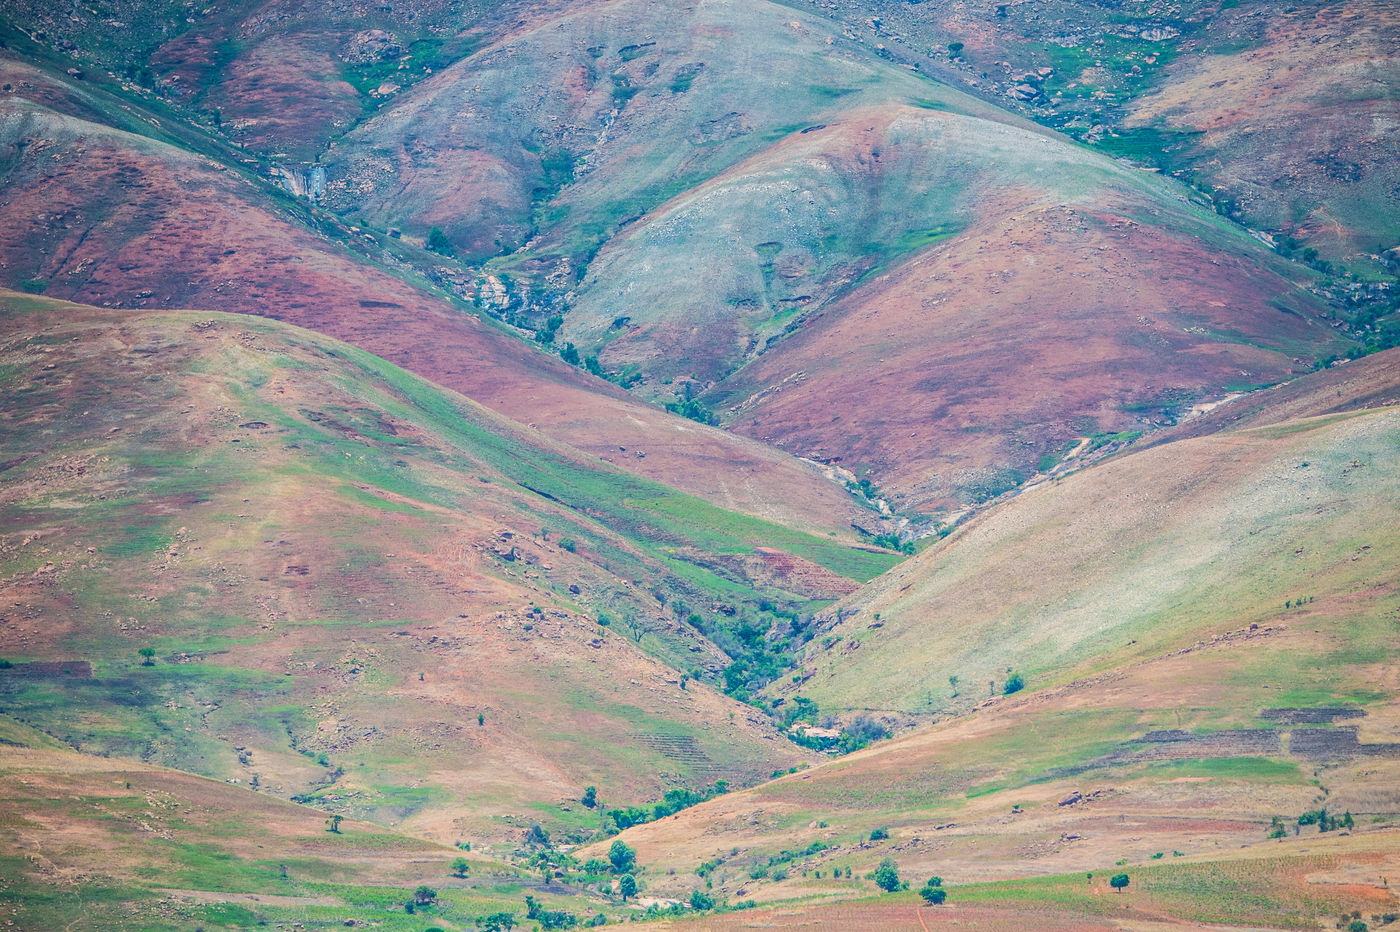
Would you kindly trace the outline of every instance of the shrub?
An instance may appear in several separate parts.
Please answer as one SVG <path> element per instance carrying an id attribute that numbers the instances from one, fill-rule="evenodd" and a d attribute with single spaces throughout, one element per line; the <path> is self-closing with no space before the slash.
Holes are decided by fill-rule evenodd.
<path id="1" fill-rule="evenodd" d="M 926 886 L 919 891 L 921 896 L 929 905 L 940 905 L 945 902 L 947 895 L 946 890 L 940 886 Z"/>
<path id="2" fill-rule="evenodd" d="M 842 729 L 838 745 L 839 750 L 843 753 L 849 753 L 862 748 L 877 740 L 887 737 L 889 733 L 883 725 L 871 717 L 864 715 L 860 715 Z"/>
<path id="3" fill-rule="evenodd" d="M 879 865 L 868 877 L 873 880 L 879 888 L 887 892 L 897 891 L 901 886 L 896 863 L 891 858 L 884 858 Z"/>
<path id="4" fill-rule="evenodd" d="M 718 426 L 719 418 L 712 410 L 698 400 L 688 399 L 669 403 L 665 405 L 667 411 L 709 426 Z"/>
<path id="5" fill-rule="evenodd" d="M 444 255 L 451 255 L 452 251 L 451 242 L 444 232 L 438 227 L 434 226 L 430 230 L 426 239 L 426 248 L 430 251 Z"/>
<path id="6" fill-rule="evenodd" d="M 484 932 L 507 932 L 515 926 L 516 922 L 513 912 L 502 911 L 481 917 L 477 919 L 477 925 Z"/>
<path id="7" fill-rule="evenodd" d="M 869 837 L 871 841 L 883 840 L 889 838 L 888 828 L 883 827 L 874 829 L 871 833 Z"/>
<path id="8" fill-rule="evenodd" d="M 1003 689 L 1004 695 L 1008 695 L 1019 691 L 1023 689 L 1025 685 L 1023 677 L 1018 673 L 1013 673 L 1008 676 Z"/>
<path id="9" fill-rule="evenodd" d="M 615 840 L 609 850 L 609 860 L 615 873 L 629 875 L 635 868 L 635 850 L 620 840 Z"/>
<path id="10" fill-rule="evenodd" d="M 526 896 L 527 913 L 526 917 L 539 923 L 540 928 L 546 930 L 573 929 L 578 924 L 577 917 L 573 914 L 563 910 L 550 910 L 542 908 L 532 896 Z"/>

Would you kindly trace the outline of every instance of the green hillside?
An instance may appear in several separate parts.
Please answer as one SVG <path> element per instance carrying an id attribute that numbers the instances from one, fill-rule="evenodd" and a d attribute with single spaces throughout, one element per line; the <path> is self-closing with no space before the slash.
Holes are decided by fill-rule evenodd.
<path id="1" fill-rule="evenodd" d="M 734 514 L 591 460 L 351 347 L 272 322 L 205 312 L 113 312 L 13 294 L 5 298 L 5 381 L 14 416 L 6 429 L 3 577 L 16 608 L 0 683 L 10 714 L 82 750 L 146 760 L 311 799 L 338 811 L 413 824 L 445 841 L 462 832 L 509 838 L 521 806 L 541 807 L 531 818 L 588 833 L 602 817 L 567 815 L 567 800 L 594 783 L 614 803 L 644 802 L 671 786 L 749 781 L 803 757 L 796 747 L 772 743 L 767 720 L 702 685 L 751 653 L 732 632 L 745 626 L 796 643 L 805 613 L 895 563 L 897 555 L 855 549 Z M 500 769 L 504 761 L 550 769 L 542 781 L 521 783 Z M 620 740 L 636 742 L 626 754 L 608 750 Z"/>
<path id="2" fill-rule="evenodd" d="M 842 643 L 807 655 L 802 690 L 820 703 L 926 713 L 966 708 L 986 698 L 989 679 L 999 693 L 1010 669 L 1036 688 L 1115 669 L 1251 625 L 1326 623 L 1346 656 L 1388 651 L 1384 632 L 1385 568 L 1397 547 L 1395 510 L 1400 481 L 1392 455 L 1398 428 L 1393 408 L 1367 413 L 1344 413 L 1165 445 L 1034 487 L 872 585 L 838 609 L 844 619 L 823 634 Z M 1280 653 L 1271 661 L 1257 660 L 1253 675 L 1268 683 L 1308 681 L 1307 671 L 1337 670 L 1327 678 L 1339 703 L 1360 701 L 1370 694 L 1360 669 L 1348 681 L 1325 657 Z M 1240 701 L 1263 700 L 1244 682 L 1236 682 Z M 953 698 L 950 676 L 962 684 Z"/>
<path id="3" fill-rule="evenodd" d="M 594 928 L 1155 932 L 1196 928 L 1361 932 L 1400 927 L 1400 353 L 1399 12 L 1380 0 L 957 0 L 419 0 L 379 3 L 10 0 L 0 22 L 0 929 L 459 932 Z"/>
<path id="4" fill-rule="evenodd" d="M 865 718 L 895 732 L 889 741 L 624 833 L 641 854 L 676 872 L 666 889 L 679 896 L 696 883 L 693 866 L 710 864 L 704 879 L 722 894 L 769 901 L 858 895 L 873 888 L 868 874 L 889 857 L 905 879 L 955 875 L 951 904 L 1047 911 L 1057 921 L 1093 908 L 1109 875 L 1128 872 L 1141 891 L 1133 909 L 1150 908 L 1173 922 L 1257 922 L 1285 910 L 1284 928 L 1312 929 L 1353 908 L 1382 914 L 1395 902 L 1385 877 L 1397 859 L 1397 706 L 1393 684 L 1397 478 L 1390 466 L 1400 424 L 1394 407 L 1294 421 L 1156 447 L 1026 491 L 831 610 L 843 620 L 814 642 L 800 674 L 772 689 L 773 705 L 795 711 L 795 729 Z"/>

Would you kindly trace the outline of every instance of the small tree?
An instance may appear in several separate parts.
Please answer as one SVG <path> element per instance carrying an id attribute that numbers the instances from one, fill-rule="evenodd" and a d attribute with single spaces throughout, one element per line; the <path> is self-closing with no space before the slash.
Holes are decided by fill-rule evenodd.
<path id="1" fill-rule="evenodd" d="M 896 863 L 891 858 L 884 858 L 879 865 L 869 876 L 879 888 L 887 892 L 895 892 L 901 887 Z"/>
<path id="2" fill-rule="evenodd" d="M 588 808 L 595 808 L 597 804 L 597 790 L 595 786 L 586 787 L 581 800 L 582 805 Z"/>
<path id="3" fill-rule="evenodd" d="M 947 893 L 942 886 L 942 878 L 938 876 L 932 876 L 919 892 L 923 899 L 930 905 L 941 905 L 946 899 Z"/>
<path id="4" fill-rule="evenodd" d="M 1111 887 L 1121 894 L 1122 890 L 1129 885 L 1130 881 L 1128 874 L 1123 873 L 1112 876 L 1109 882 Z"/>
<path id="5" fill-rule="evenodd" d="M 436 901 L 437 895 L 437 891 L 425 885 L 419 885 L 414 892 L 413 897 L 413 903 L 418 906 L 432 906 Z"/>
<path id="6" fill-rule="evenodd" d="M 513 913 L 503 911 L 480 917 L 477 921 L 479 928 L 484 932 L 507 932 L 515 926 L 516 922 Z"/>
<path id="7" fill-rule="evenodd" d="M 697 889 L 692 892 L 689 902 L 692 909 L 699 911 L 707 911 L 713 909 L 715 904 L 713 897 Z"/>
<path id="8" fill-rule="evenodd" d="M 632 874 L 628 873 L 621 876 L 619 883 L 619 894 L 624 901 L 636 894 L 637 890 L 637 886 L 635 878 Z"/>
<path id="9" fill-rule="evenodd" d="M 1003 691 L 1006 696 L 1024 689 L 1025 684 L 1022 675 L 1018 673 L 1011 673 L 1004 684 Z"/>
<path id="10" fill-rule="evenodd" d="M 138 653 L 143 658 L 141 666 L 150 666 L 154 665 L 154 657 L 157 651 L 153 648 L 148 646 L 139 649 Z"/>
<path id="11" fill-rule="evenodd" d="M 635 850 L 619 839 L 614 841 L 609 851 L 609 860 L 615 874 L 630 874 L 635 868 Z"/>
<path id="12" fill-rule="evenodd" d="M 451 242 L 444 232 L 439 228 L 435 226 L 430 229 L 426 241 L 426 248 L 433 252 L 446 255 L 450 255 L 452 251 Z"/>
<path id="13" fill-rule="evenodd" d="M 343 820 L 344 816 L 337 814 L 332 814 L 327 820 L 327 827 L 326 831 L 332 833 L 340 834 L 340 824 Z"/>
<path id="14" fill-rule="evenodd" d="M 461 877 L 466 877 L 470 869 L 470 864 L 468 860 L 460 856 L 452 860 L 451 871 L 454 876 Z"/>

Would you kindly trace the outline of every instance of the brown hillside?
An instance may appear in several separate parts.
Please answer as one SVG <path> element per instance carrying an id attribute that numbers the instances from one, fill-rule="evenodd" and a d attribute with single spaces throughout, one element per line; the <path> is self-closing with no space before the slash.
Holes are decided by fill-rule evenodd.
<path id="1" fill-rule="evenodd" d="M 814 468 L 782 454 L 629 400 L 620 390 L 559 361 L 357 257 L 325 235 L 313 232 L 267 200 L 267 192 L 210 161 L 144 138 L 56 112 L 42 102 L 61 99 L 66 113 L 81 111 L 82 95 L 26 66 L 11 63 L 6 72 L 21 93 L 0 104 L 9 117 L 2 135 L 12 154 L 5 167 L 0 250 L 7 283 L 41 282 L 49 294 L 107 306 L 142 307 L 199 307 L 272 317 L 348 341 L 595 455 L 747 512 L 848 536 L 850 521 L 862 519 L 846 494 Z"/>
<path id="2" fill-rule="evenodd" d="M 1130 105 L 1126 127 L 1159 126 L 1201 134 L 1193 141 L 1192 160 L 1260 226 L 1302 238 L 1331 255 L 1351 258 L 1392 248 L 1399 234 L 1396 153 L 1400 147 L 1395 90 L 1400 84 L 1400 63 L 1393 52 L 1400 39 L 1400 10 L 1381 0 L 1356 0 L 1346 3 L 1311 3 L 1232 21 L 1228 13 L 1212 29 L 1223 38 L 1230 27 L 1249 40 L 1243 49 L 1184 56 L 1167 68 L 1160 88 Z"/>
<path id="3" fill-rule="evenodd" d="M 989 511 L 942 546 L 883 576 L 841 607 L 842 621 L 815 642 L 801 682 L 778 684 L 779 698 L 808 697 L 826 712 L 875 712 L 902 735 L 853 754 L 631 831 L 624 837 L 669 874 L 658 885 L 683 894 L 692 866 L 719 858 L 708 879 L 731 897 L 848 896 L 869 888 L 829 873 L 850 865 L 858 875 L 891 856 L 905 877 L 944 876 L 987 884 L 987 902 L 1022 897 L 995 887 L 1014 878 L 1059 875 L 1081 884 L 1123 866 L 1166 914 L 1219 922 L 1257 920 L 1264 902 L 1291 903 L 1300 929 L 1350 908 L 1393 912 L 1394 896 L 1384 879 L 1400 857 L 1394 820 L 1400 771 L 1394 615 L 1400 600 L 1391 572 L 1396 551 L 1395 408 L 1309 419 L 1156 447 L 1032 489 Z M 1235 858 L 1253 858 L 1250 882 L 1203 904 L 1185 885 L 1194 870 L 1223 883 Z M 1298 817 L 1315 809 L 1352 814 L 1353 829 L 1333 835 Z M 1000 694 L 1011 670 L 1025 674 L 1025 691 Z M 788 875 L 776 883 L 754 868 L 775 865 Z M 1268 839 L 1275 815 L 1285 831 Z"/>
<path id="4" fill-rule="evenodd" d="M 863 875 L 888 856 L 911 883 L 936 874 L 953 886 L 950 903 L 967 903 L 957 885 L 984 884 L 986 904 L 1036 904 L 1035 886 L 1018 895 L 1009 880 L 1062 874 L 1092 899 L 1104 894 L 1108 875 L 1126 870 L 1145 893 L 1160 870 L 1161 891 L 1146 902 L 1162 918 L 1249 922 L 1292 908 L 1301 914 L 1283 927 L 1301 928 L 1356 907 L 1366 913 L 1395 911 L 1396 897 L 1385 881 L 1400 863 L 1400 834 L 1394 821 L 1398 780 L 1393 676 L 1374 665 L 1349 671 L 1353 685 L 1379 675 L 1390 696 L 1364 710 L 1343 708 L 1339 717 L 1282 718 L 1270 709 L 1292 703 L 1285 677 L 1243 702 L 1234 686 L 1261 665 L 1277 670 L 1280 655 L 1345 649 L 1334 629 L 1289 625 L 1256 637 L 1225 639 L 1032 696 L 996 700 L 977 712 L 739 794 L 724 797 L 623 835 L 656 870 L 658 889 L 683 897 L 693 866 L 718 858 L 722 866 L 709 875 L 720 893 L 768 900 L 800 896 L 850 897 L 872 891 Z M 1353 813 L 1357 829 L 1339 836 L 1292 826 L 1300 813 L 1320 807 Z M 1183 885 L 1196 872 L 1219 883 L 1243 870 L 1259 885 L 1226 886 L 1217 899 L 1203 903 Z M 799 852 L 783 862 L 788 878 L 779 882 L 752 877 L 752 868 L 784 852 Z M 1206 709 L 1234 709 L 1232 727 L 1200 726 Z M 1265 837 L 1276 814 L 1288 827 L 1286 839 Z M 853 880 L 833 878 L 833 869 L 853 867 Z M 875 828 L 887 829 L 888 840 L 871 840 Z"/>
<path id="5" fill-rule="evenodd" d="M 982 216 L 964 232 L 875 278 L 806 323 L 721 386 L 736 430 L 814 459 L 835 461 L 852 470 L 867 469 L 902 506 L 942 511 L 982 500 L 1031 477 L 1085 437 L 1155 427 L 1159 410 L 1195 398 L 1218 397 L 1232 387 L 1277 381 L 1310 370 L 1318 346 L 1339 345 L 1294 283 L 1247 258 L 1214 250 L 1198 239 L 1152 226 L 1138 210 L 1100 201 L 1046 205 L 1031 192 L 1011 190 L 979 206 Z"/>
<path id="6" fill-rule="evenodd" d="M 615 503 L 603 522 L 531 487 L 548 481 L 562 494 L 575 466 L 601 484 L 615 473 L 457 396 L 432 396 L 432 388 L 311 333 L 240 316 L 104 310 L 9 295 L 3 320 L 7 409 L 0 502 L 0 640 L 5 660 L 75 662 L 88 677 L 20 663 L 0 670 L 6 712 L 85 751 L 142 759 L 245 784 L 438 839 L 518 840 L 532 822 L 592 827 L 600 818 L 574 802 L 588 784 L 612 805 L 644 803 L 674 786 L 751 782 L 808 755 L 776 737 L 765 716 L 681 675 L 632 641 L 680 665 L 717 666 L 727 662 L 716 649 L 661 609 L 657 594 L 684 597 L 708 615 L 705 591 L 673 574 L 668 557 L 619 525 L 628 513 L 655 523 L 656 513 Z M 623 484 L 654 498 L 659 490 Z"/>
<path id="7" fill-rule="evenodd" d="M 1353 411 L 1400 405 L 1400 350 L 1389 350 L 1358 359 L 1337 363 L 1327 368 L 1270 388 L 1245 394 L 1195 412 L 1178 427 L 1162 432 L 1156 439 L 1163 441 L 1278 423 L 1289 420 Z"/>

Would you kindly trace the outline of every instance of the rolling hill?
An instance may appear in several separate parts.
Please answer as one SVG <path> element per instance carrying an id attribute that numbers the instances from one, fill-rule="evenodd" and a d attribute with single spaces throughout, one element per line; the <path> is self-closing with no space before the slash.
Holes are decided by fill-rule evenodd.
<path id="1" fill-rule="evenodd" d="M 209 313 L 115 311 L 11 294 L 5 298 L 5 380 L 13 414 L 4 431 L 5 658 L 16 666 L 0 672 L 7 712 L 90 753 L 115 754 L 260 786 L 276 795 L 312 798 L 337 811 L 402 825 L 438 839 L 511 837 L 534 821 L 579 828 L 599 817 L 568 805 L 589 784 L 614 803 L 639 803 L 675 786 L 750 781 L 802 759 L 805 752 L 775 738 L 767 718 L 701 684 L 732 660 L 711 641 L 738 624 L 776 623 L 775 607 L 821 605 L 897 560 L 739 515 L 608 466 L 343 344 L 268 321 Z"/>
<path id="2" fill-rule="evenodd" d="M 623 836 L 658 869 L 657 886 L 674 894 L 696 884 L 695 866 L 722 894 L 770 899 L 850 896 L 882 858 L 893 857 L 905 878 L 957 874 L 949 902 L 1098 916 L 1105 877 L 1122 867 L 1142 889 L 1131 908 L 1179 922 L 1278 922 L 1280 928 L 1312 928 L 1333 913 L 1394 911 L 1386 877 L 1396 859 L 1396 744 L 1394 535 L 1397 480 L 1390 467 L 1398 422 L 1394 407 L 1296 420 L 1151 448 L 1028 490 L 831 610 L 841 621 L 813 645 L 800 676 L 770 691 L 779 709 L 807 698 L 809 713 L 881 715 L 898 736 L 857 753 L 631 830 Z M 1319 830 L 1319 810 L 1343 821 L 1343 835 Z M 1005 689 L 1013 671 L 1025 687 Z"/>
<path id="3" fill-rule="evenodd" d="M 1230 386 L 1278 382 L 1349 346 L 1312 292 L 1311 274 L 1274 258 L 1265 247 L 1202 208 L 1190 190 L 1099 156 L 868 54 L 822 22 L 773 5 L 620 4 L 579 7 L 506 38 L 421 81 L 330 147 L 323 158 L 327 205 L 379 225 L 439 231 L 462 258 L 484 259 L 495 288 L 483 299 L 498 315 L 539 328 L 558 318 L 556 341 L 637 383 L 632 391 L 662 403 L 699 402 L 739 432 L 872 478 L 902 510 L 952 512 L 1018 484 L 1083 437 L 1142 428 L 1138 408 L 1222 396 Z M 983 408 L 1008 403 L 1026 412 L 1014 422 L 982 417 Z M 1082 375 L 1087 393 L 1045 362 L 1050 356 Z M 766 74 L 762 93 L 751 93 L 759 61 Z"/>
<path id="4" fill-rule="evenodd" d="M 431 3 L 411 25 L 389 12 L 316 18 L 296 3 L 276 15 L 233 6 L 139 52 L 182 76 L 161 85 L 160 99 L 208 124 L 208 135 L 235 145 L 222 159 L 276 178 L 296 201 L 269 200 L 265 183 L 230 192 L 228 181 L 125 159 L 210 194 L 187 206 L 168 193 L 93 227 L 105 186 L 102 171 L 57 172 L 22 160 L 12 180 L 73 211 L 66 243 L 25 225 L 41 212 L 32 201 L 14 203 L 13 285 L 41 281 L 61 296 L 102 303 L 119 280 L 127 302 L 265 312 L 348 340 L 598 455 L 646 451 L 636 470 L 673 485 L 713 482 L 712 501 L 808 528 L 886 532 L 809 475 L 804 496 L 786 494 L 802 468 L 763 451 L 776 446 L 872 482 L 887 505 L 921 525 L 950 518 L 1032 478 L 1081 441 L 1162 426 L 1160 412 L 1286 379 L 1353 348 L 1353 313 L 1325 275 L 1283 259 L 1213 212 L 1203 193 L 1102 156 L 988 102 L 917 73 L 821 15 L 776 4 L 611 2 L 471 8 L 462 19 Z M 488 322 L 469 333 L 470 318 L 422 287 L 449 292 L 639 396 L 764 442 L 760 447 L 670 425 L 595 379 L 524 349 Z M 325 89 L 285 108 L 269 104 L 312 79 Z M 160 262 L 168 271 L 207 267 L 206 283 L 143 268 Z M 678 439 L 653 451 L 636 420 Z M 280 282 L 250 258 L 290 259 Z M 280 241 L 263 249 L 236 242 L 242 229 Z M 716 482 L 727 459 L 739 474 Z"/>
<path id="5" fill-rule="evenodd" d="M 722 506 L 851 539 L 851 523 L 871 523 L 864 512 L 816 466 L 632 401 L 618 388 L 536 350 L 492 322 L 475 317 L 413 273 L 401 278 L 406 264 L 391 252 L 387 235 L 366 239 L 328 218 L 319 219 L 266 185 L 205 155 L 148 134 L 160 120 L 97 90 L 86 89 L 33 67 L 12 61 L 3 71 L 15 92 L 4 101 L 7 199 L 0 212 L 6 220 L 0 251 L 8 285 L 62 298 L 120 307 L 197 307 L 272 317 L 338 337 L 474 398 L 506 414 L 645 476 L 695 491 Z M 122 130 L 96 119 L 114 111 L 134 125 Z M 349 248 L 351 243 L 375 253 L 369 258 Z"/>
<path id="6" fill-rule="evenodd" d="M 846 707 L 930 711 L 949 707 L 949 676 L 967 684 L 953 708 L 984 699 L 989 678 L 1001 685 L 1011 667 L 1035 683 L 1060 682 L 1144 660 L 1214 635 L 1295 615 L 1368 625 L 1385 613 L 1397 481 L 1388 452 L 1396 438 L 1393 408 L 1363 413 L 1347 412 L 1157 446 L 1028 490 L 834 608 L 845 619 L 825 633 L 843 643 L 809 654 L 804 691 L 824 706 L 837 698 Z M 1367 639 L 1362 631 L 1345 628 L 1336 632 L 1339 642 L 1357 645 Z M 1299 610 L 1285 606 L 1300 596 L 1315 600 Z"/>
<path id="7" fill-rule="evenodd" d="M 1312 248 L 1368 279 L 1393 276 L 1395 242 L 1394 93 L 1398 73 L 1391 49 L 1400 23 L 1392 6 L 1375 0 L 1297 3 L 1200 1 L 1105 4 L 1091 2 L 1001 3 L 983 0 L 936 5 L 863 0 L 834 0 L 821 6 L 853 39 L 925 74 L 1002 102 L 1007 107 L 1113 154 L 1145 162 L 1189 180 L 1212 197 L 1222 211 L 1279 237 L 1289 251 Z"/>
<path id="8" fill-rule="evenodd" d="M 813 928 L 1123 930 L 1384 928 L 1400 913 L 1390 881 L 1400 863 L 1399 617 L 1400 387 L 1395 310 L 1395 11 L 1372 0 L 1095 3 L 662 0 L 415 0 L 411 3 L 107 0 L 68 5 L 16 0 L 0 12 L 0 917 L 20 928 L 558 928 L 633 920 L 678 929 Z M 918 887 L 941 876 L 949 903 L 924 906 Z"/>
<path id="9" fill-rule="evenodd" d="M 346 819 L 332 824 L 324 813 L 236 786 L 138 762 L 81 754 L 11 720 L 0 716 L 5 752 L 0 758 L 4 848 L 1 914 L 11 926 L 29 929 L 112 930 L 178 930 L 216 928 L 368 926 L 418 932 L 426 923 L 469 928 L 478 916 L 522 912 L 526 895 L 549 909 L 620 918 L 615 906 L 599 895 L 588 897 L 482 854 L 387 831 L 381 826 Z M 416 894 L 425 888 L 433 893 L 425 904 Z"/>

